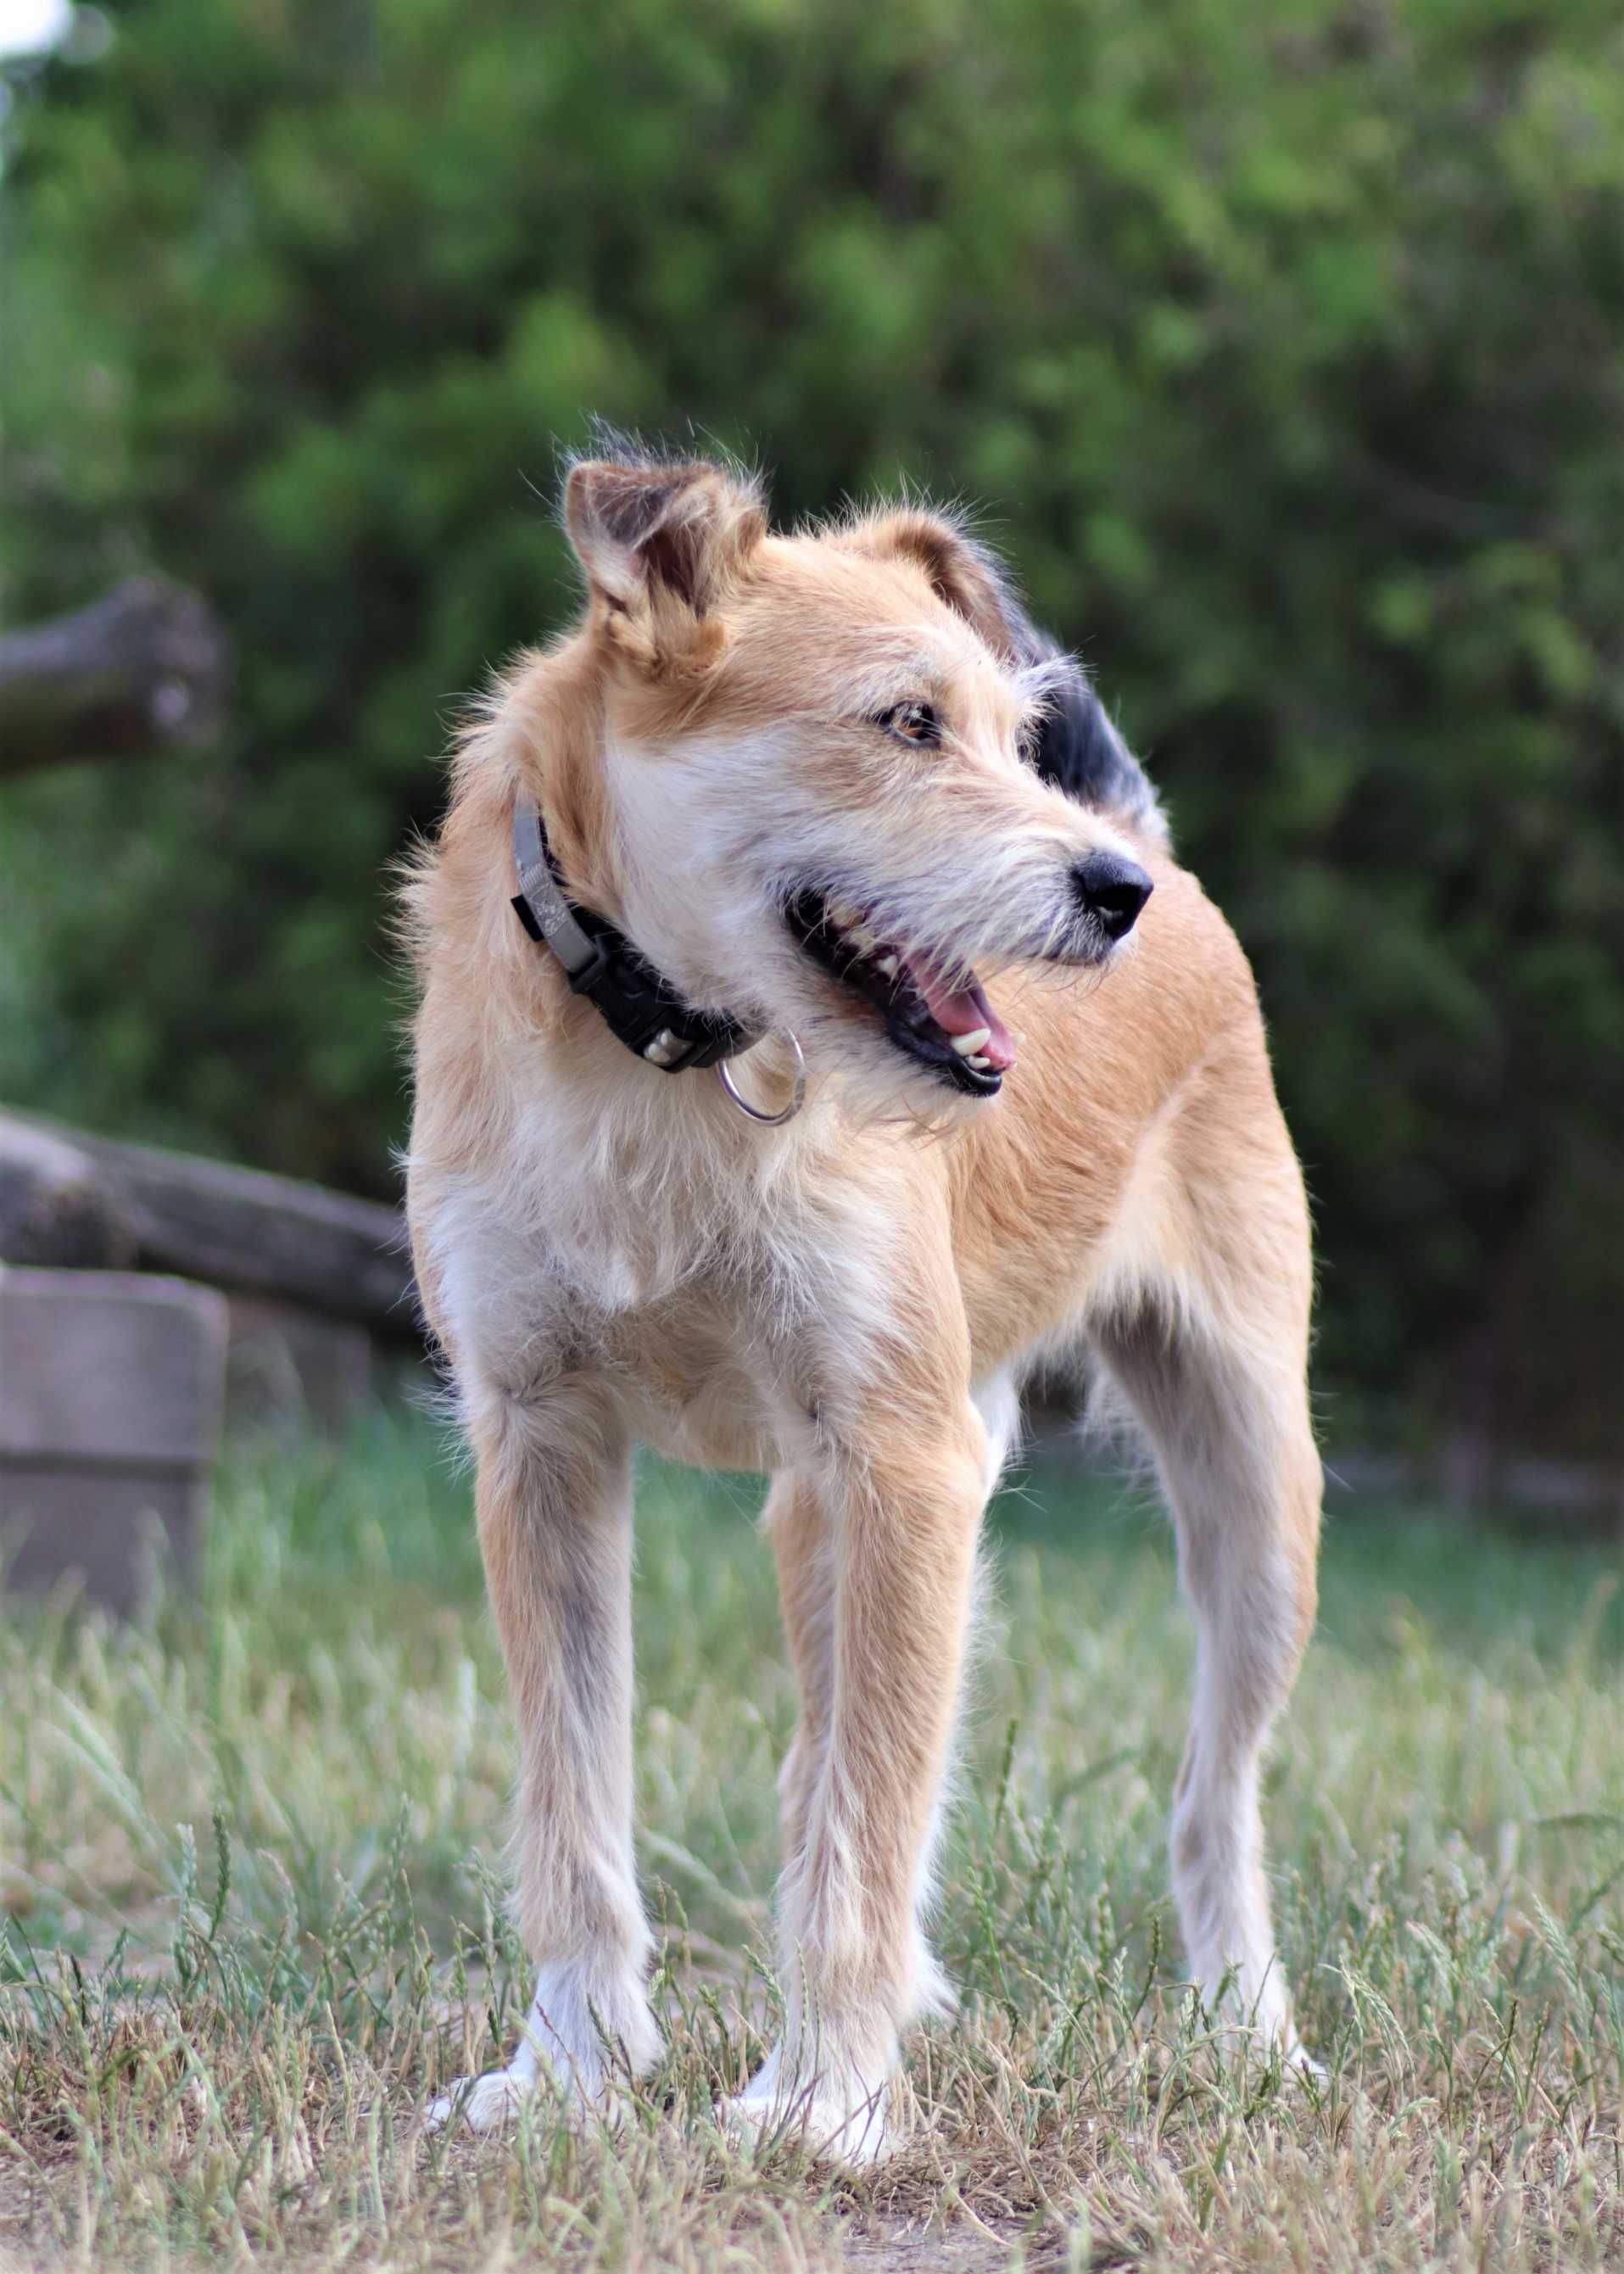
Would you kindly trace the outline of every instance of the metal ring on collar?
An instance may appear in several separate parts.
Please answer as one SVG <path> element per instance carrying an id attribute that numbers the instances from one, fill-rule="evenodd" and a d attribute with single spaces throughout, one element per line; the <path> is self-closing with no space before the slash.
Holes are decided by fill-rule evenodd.
<path id="1" fill-rule="evenodd" d="M 768 1112 L 753 1106 L 743 1097 L 733 1080 L 728 1059 L 718 1060 L 716 1069 L 720 1083 L 732 1103 L 752 1121 L 765 1126 L 780 1126 L 793 1119 L 803 1108 L 806 1091 L 806 1070 L 804 1058 L 799 1041 L 794 1032 L 786 1029 L 781 1033 L 793 1052 L 794 1065 L 792 1094 L 786 1105 L 778 1112 Z"/>

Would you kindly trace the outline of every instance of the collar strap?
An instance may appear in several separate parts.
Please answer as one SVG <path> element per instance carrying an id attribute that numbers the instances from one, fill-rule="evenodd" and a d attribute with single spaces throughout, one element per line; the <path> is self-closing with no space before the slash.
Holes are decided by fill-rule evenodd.
<path id="1" fill-rule="evenodd" d="M 567 898 L 538 805 L 527 793 L 519 793 L 514 812 L 514 850 L 519 888 L 511 903 L 528 936 L 550 949 L 565 971 L 571 990 L 590 999 L 616 1036 L 640 1058 L 666 1073 L 710 1065 L 748 1050 L 760 1037 L 733 1018 L 696 1011 L 608 920 Z"/>

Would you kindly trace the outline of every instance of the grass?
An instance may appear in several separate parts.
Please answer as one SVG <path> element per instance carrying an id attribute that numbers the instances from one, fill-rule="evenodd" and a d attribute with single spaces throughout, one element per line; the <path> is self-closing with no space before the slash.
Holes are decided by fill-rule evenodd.
<path id="1" fill-rule="evenodd" d="M 640 1803 L 645 1879 L 664 1943 L 657 1988 L 671 2050 L 623 2135 L 572 2135 L 543 2106 L 508 2143 L 421 2137 L 417 2112 L 447 2075 L 489 2064 L 511 2037 L 528 1985 L 500 1912 L 497 1859 L 513 1744 L 461 1483 L 423 1426 L 379 1424 L 354 1444 L 239 1454 L 223 1490 L 200 1600 L 165 1600 L 148 1625 L 119 1630 L 63 1601 L 0 1616 L 0 2264 L 619 2268 L 1575 2268 L 1624 2263 L 1620 2097 L 1624 2048 L 1624 1621 L 1605 1551 L 1467 1532 L 1414 1512 L 1359 1510 L 1328 1531 L 1321 1628 L 1273 1757 L 1267 1804 L 1283 1950 L 1327 2077 L 1312 2090 L 1219 2062 L 1184 1985 L 1165 1894 L 1162 1821 L 1181 1738 L 1191 1646 L 1162 1529 L 1131 1495 L 1055 1478 L 1004 1496 L 995 1515 L 1000 1577 L 971 1717 L 938 1933 L 965 2010 L 912 2044 L 919 2138 L 898 2162 L 857 2183 L 727 2146 L 709 2112 L 758 2058 L 775 1993 L 764 1969 L 775 1851 L 773 1774 L 793 1713 L 752 1488 L 650 1468 L 639 1505 Z"/>

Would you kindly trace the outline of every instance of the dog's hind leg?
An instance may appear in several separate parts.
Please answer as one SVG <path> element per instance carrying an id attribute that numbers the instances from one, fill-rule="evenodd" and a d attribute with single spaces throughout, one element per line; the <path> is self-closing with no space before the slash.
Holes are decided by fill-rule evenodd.
<path id="1" fill-rule="evenodd" d="M 1259 1799 L 1262 1750 L 1270 1723 L 1290 1689 L 1315 1611 L 1314 1554 L 1320 1472 L 1301 1389 L 1250 1367 L 1244 1356 L 1160 1314 L 1153 1306 L 1115 1322 L 1099 1336 L 1102 1354 L 1150 1437 L 1177 1532 L 1181 1581 L 1194 1614 L 1198 1638 L 1193 1713 L 1177 1788 L 1170 1841 L 1174 1886 L 1189 1961 L 1207 2003 L 1237 2013 L 1289 2055 L 1297 2051 L 1289 1998 L 1274 1948 Z"/>
<path id="2" fill-rule="evenodd" d="M 538 1971 L 534 1999 L 512 2062 L 434 2103 L 428 2122 L 441 2124 L 459 2107 L 477 2129 L 497 2125 L 546 2075 L 568 2101 L 605 2105 L 615 2070 L 637 2074 L 654 2065 L 661 2047 L 643 1984 L 650 1938 L 635 1886 L 632 1837 L 631 1480 L 629 1447 L 610 1401 L 591 1380 L 563 1375 L 518 1395 L 474 1393 L 469 1399 L 477 1465 L 476 1510 L 489 1591 L 506 1660 L 522 1751 L 512 1856 L 518 1925 Z"/>
<path id="3" fill-rule="evenodd" d="M 1203 1138 L 1207 1157 L 1190 1192 L 1199 1246 L 1188 1279 L 1148 1284 L 1141 1299 L 1109 1314 L 1093 1330 L 1102 1358 L 1148 1435 L 1177 1527 L 1181 1580 L 1195 1616 L 1198 1645 L 1192 1721 L 1176 1792 L 1170 1841 L 1173 1882 L 1189 1960 L 1205 2001 L 1247 2022 L 1289 2058 L 1298 2053 L 1289 1998 L 1274 1943 L 1259 1805 L 1260 1758 L 1269 1724 L 1289 1692 L 1313 1619 L 1321 1474 L 1304 1387 L 1310 1284 L 1306 1221 L 1297 1172 L 1270 1097 L 1264 1118 L 1240 1138 Z"/>

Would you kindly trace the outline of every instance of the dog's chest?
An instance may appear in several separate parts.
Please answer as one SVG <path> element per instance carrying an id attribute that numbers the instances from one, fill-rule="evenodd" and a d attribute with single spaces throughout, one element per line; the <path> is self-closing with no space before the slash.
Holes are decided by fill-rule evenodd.
<path id="1" fill-rule="evenodd" d="M 762 1155 L 667 1142 L 665 1130 L 621 1132 L 613 1144 L 605 1126 L 561 1126 L 556 1098 L 551 1112 L 534 1115 L 500 1184 L 467 1192 L 445 1228 L 455 1262 L 447 1275 L 450 1306 L 470 1344 L 492 1359 L 502 1379 L 538 1378 L 562 1366 L 599 1372 L 610 1380 L 633 1434 L 674 1457 L 703 1465 L 761 1467 L 805 1457 L 810 1440 L 809 1408 L 830 1328 L 828 1178 L 816 1172 L 763 1175 Z"/>
<path id="2" fill-rule="evenodd" d="M 701 1284 L 646 1312 L 613 1322 L 607 1340 L 614 1378 L 634 1434 L 671 1457 L 704 1467 L 771 1468 L 806 1456 L 812 1426 L 797 1351 L 773 1333 L 771 1324 L 726 1289 Z"/>
<path id="3" fill-rule="evenodd" d="M 696 1110 L 698 1097 L 679 1087 L 634 1095 L 635 1103 L 579 1081 L 560 1081 L 531 1094 L 511 1145 L 505 1178 L 546 1251 L 550 1276 L 568 1284 L 591 1311 L 628 1319 L 650 1312 L 699 1283 L 742 1286 L 757 1276 L 769 1246 L 793 1241 L 797 1207 L 796 1178 L 763 1174 L 770 1158 L 723 1125 L 723 1143 Z M 674 1083 L 696 1082 L 700 1077 L 679 1075 Z"/>

